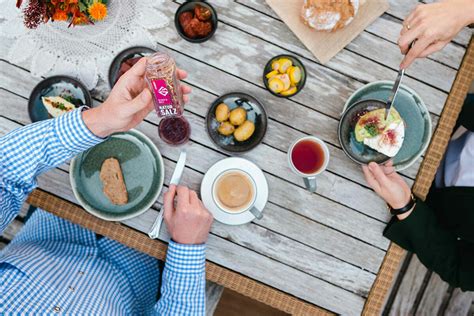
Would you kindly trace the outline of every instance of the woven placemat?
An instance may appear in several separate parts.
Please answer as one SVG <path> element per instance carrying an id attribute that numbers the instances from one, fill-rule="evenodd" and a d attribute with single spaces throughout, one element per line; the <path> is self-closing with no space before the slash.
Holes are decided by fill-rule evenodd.
<path id="1" fill-rule="evenodd" d="M 167 244 L 163 242 L 149 239 L 146 234 L 139 232 L 119 223 L 104 221 L 94 216 L 72 203 L 40 190 L 35 190 L 30 195 L 27 202 L 32 205 L 39 207 L 76 224 L 161 260 L 165 260 Z M 412 190 L 420 197 L 425 198 L 428 192 L 437 169 L 444 153 L 471 82 L 474 78 L 474 45 L 472 39 L 445 105 L 437 127 L 422 163 Z M 226 268 L 208 261 L 206 265 L 206 278 L 211 281 L 244 295 L 290 314 L 299 315 L 332 315 L 332 313 L 319 307 Z M 379 315 L 380 313 L 399 267 L 404 250 L 392 242 L 385 256 L 378 274 L 370 292 L 363 311 L 363 315 Z"/>
<path id="2" fill-rule="evenodd" d="M 139 232 L 117 222 L 111 222 L 102 220 L 86 212 L 84 209 L 44 191 L 37 189 L 32 192 L 28 198 L 27 203 L 38 207 L 78 225 L 102 235 L 115 240 L 123 244 L 161 260 L 164 260 L 166 256 L 167 244 L 161 241 L 155 240 L 151 240 L 146 234 Z M 208 280 L 218 284 L 287 313 L 297 315 L 333 315 L 333 314 L 319 307 L 309 303 L 269 286 L 211 262 L 207 261 L 206 266 L 206 277 Z"/>
<path id="3" fill-rule="evenodd" d="M 430 144 L 426 152 L 425 157 L 421 165 L 412 189 L 415 194 L 424 200 L 429 191 L 439 165 L 443 157 L 468 91 L 474 79 L 474 42 L 472 38 L 446 102 Z M 400 266 L 401 261 L 405 252 L 402 248 L 395 244 L 391 243 L 383 261 L 364 307 L 363 315 L 380 315 L 393 282 Z"/>

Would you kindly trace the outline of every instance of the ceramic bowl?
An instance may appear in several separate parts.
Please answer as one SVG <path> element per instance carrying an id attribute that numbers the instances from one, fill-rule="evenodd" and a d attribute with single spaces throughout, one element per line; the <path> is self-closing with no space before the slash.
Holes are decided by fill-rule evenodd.
<path id="1" fill-rule="evenodd" d="M 402 84 L 399 90 L 393 105 L 399 113 L 405 124 L 405 137 L 401 148 L 397 155 L 392 158 L 395 169 L 399 171 L 409 167 L 424 153 L 431 139 L 432 127 L 431 119 L 428 111 L 420 96 L 413 90 Z M 339 124 L 338 133 L 340 144 L 347 155 L 354 161 L 361 164 L 365 164 L 371 161 L 382 163 L 391 159 L 372 150 L 365 150 L 358 147 L 360 146 L 367 147 L 361 143 L 355 144 L 353 140 L 353 127 L 354 123 L 351 118 L 355 108 L 351 111 L 351 108 L 361 104 L 363 100 L 374 100 L 374 102 L 367 102 L 366 105 L 375 107 L 373 109 L 380 108 L 388 97 L 393 86 L 393 81 L 378 81 L 363 86 L 352 94 L 347 101 Z"/>
<path id="2" fill-rule="evenodd" d="M 164 167 L 163 160 L 159 151 L 149 138 L 137 130 L 114 134 L 102 143 L 80 154 L 73 159 L 70 168 L 70 181 L 75 197 L 88 212 L 102 219 L 112 221 L 120 221 L 140 215 L 149 209 L 156 201 L 163 187 L 164 175 Z M 101 167 L 104 160 L 111 157 L 118 159 L 120 163 L 128 194 L 128 203 L 124 205 L 116 205 L 110 202 L 103 192 L 103 185 L 99 176 Z"/>
<path id="3" fill-rule="evenodd" d="M 251 150 L 261 143 L 266 133 L 268 120 L 267 115 L 263 106 L 255 97 L 241 92 L 233 92 L 224 95 L 215 100 L 211 105 L 208 111 L 206 118 L 207 131 L 212 141 L 226 152 L 237 153 L 243 153 Z M 221 135 L 217 130 L 220 124 L 216 119 L 215 113 L 217 106 L 222 103 L 227 104 L 231 110 L 240 106 L 244 108 L 247 112 L 247 119 L 251 121 L 255 124 L 255 130 L 253 134 L 248 140 L 241 142 L 237 141 L 232 135 L 228 136 Z"/>
<path id="4" fill-rule="evenodd" d="M 119 53 L 114 59 L 109 67 L 108 78 L 110 88 L 112 88 L 119 79 L 119 75 L 121 64 L 127 60 L 132 58 L 141 57 L 145 57 L 155 53 L 155 50 L 147 47 L 139 46 L 135 46 L 126 49 Z"/>
<path id="5" fill-rule="evenodd" d="M 203 1 L 195 0 L 188 0 L 181 4 L 178 8 L 175 14 L 174 21 L 176 29 L 179 35 L 184 39 L 190 42 L 195 43 L 200 43 L 204 42 L 208 40 L 213 36 L 217 29 L 218 25 L 218 20 L 217 13 L 213 6 L 207 2 Z M 212 25 L 212 29 L 210 33 L 206 36 L 201 38 L 191 38 L 185 35 L 184 31 L 179 21 L 179 17 L 181 13 L 188 11 L 193 11 L 198 4 L 209 9 L 211 12 L 211 17 L 210 21 Z"/>
<path id="6" fill-rule="evenodd" d="M 44 79 L 35 86 L 30 95 L 28 102 L 28 113 L 31 120 L 33 122 L 49 119 L 51 118 L 42 101 L 42 97 L 51 96 L 68 96 L 74 98 L 72 103 L 77 107 L 85 105 L 92 107 L 92 98 L 86 87 L 79 81 L 71 77 L 60 75 L 62 76 L 54 76 Z"/>
<path id="7" fill-rule="evenodd" d="M 262 78 L 265 86 L 268 91 L 275 96 L 283 98 L 289 98 L 296 95 L 304 88 L 306 80 L 306 69 L 301 61 L 296 57 L 291 55 L 281 54 L 283 55 L 278 55 L 270 59 L 267 63 L 264 69 Z M 286 96 L 276 93 L 269 89 L 268 80 L 265 76 L 272 71 L 272 62 L 281 58 L 287 58 L 291 60 L 293 65 L 300 67 L 301 71 L 301 79 L 297 85 L 297 91 L 293 94 Z"/>

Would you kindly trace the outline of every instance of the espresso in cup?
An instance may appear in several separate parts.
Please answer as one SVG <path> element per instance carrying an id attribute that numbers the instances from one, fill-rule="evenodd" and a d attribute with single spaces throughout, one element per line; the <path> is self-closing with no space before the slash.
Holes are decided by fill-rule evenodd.
<path id="1" fill-rule="evenodd" d="M 254 182 L 247 173 L 239 170 L 231 170 L 222 174 L 216 179 L 213 192 L 214 198 L 219 206 L 225 211 L 233 213 L 239 213 L 249 209 L 249 207 L 253 205 L 255 199 L 256 191 Z"/>

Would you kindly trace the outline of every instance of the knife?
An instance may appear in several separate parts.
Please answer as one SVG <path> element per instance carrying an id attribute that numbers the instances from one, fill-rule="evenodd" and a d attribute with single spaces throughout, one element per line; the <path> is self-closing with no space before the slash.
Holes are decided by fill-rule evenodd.
<path id="1" fill-rule="evenodd" d="M 385 114 L 384 119 L 387 120 L 389 114 L 394 101 L 398 91 L 402 79 L 404 75 L 405 69 L 400 69 L 398 73 L 398 75 L 390 94 L 385 107 Z M 416 41 L 417 40 L 415 40 L 410 43 L 407 53 L 411 49 L 412 49 Z"/>
<path id="2" fill-rule="evenodd" d="M 170 181 L 170 185 L 178 185 L 179 183 L 184 170 L 186 159 L 186 151 L 182 150 L 180 154 L 178 161 L 176 165 Z M 159 237 L 159 234 L 163 218 L 164 209 L 162 208 L 161 208 L 157 217 L 149 233 L 148 234 L 151 239 L 155 239 Z"/>
<path id="3" fill-rule="evenodd" d="M 390 94 L 388 99 L 387 100 L 385 108 L 385 114 L 384 119 L 387 120 L 389 114 L 392 106 L 395 99 L 400 86 L 401 81 L 404 75 L 405 69 L 400 69 L 396 80 Z"/>

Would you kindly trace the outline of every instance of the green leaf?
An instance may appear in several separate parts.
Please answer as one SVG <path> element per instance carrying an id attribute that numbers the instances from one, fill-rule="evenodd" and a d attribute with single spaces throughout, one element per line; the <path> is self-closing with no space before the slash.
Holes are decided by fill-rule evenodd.
<path id="1" fill-rule="evenodd" d="M 378 135 L 378 130 L 376 126 L 372 124 L 369 124 L 365 126 L 366 131 L 370 134 L 370 136 L 374 137 L 374 136 Z"/>
<path id="2" fill-rule="evenodd" d="M 84 3 L 80 2 L 78 2 L 78 5 L 81 12 L 85 12 L 87 11 L 87 7 Z"/>

